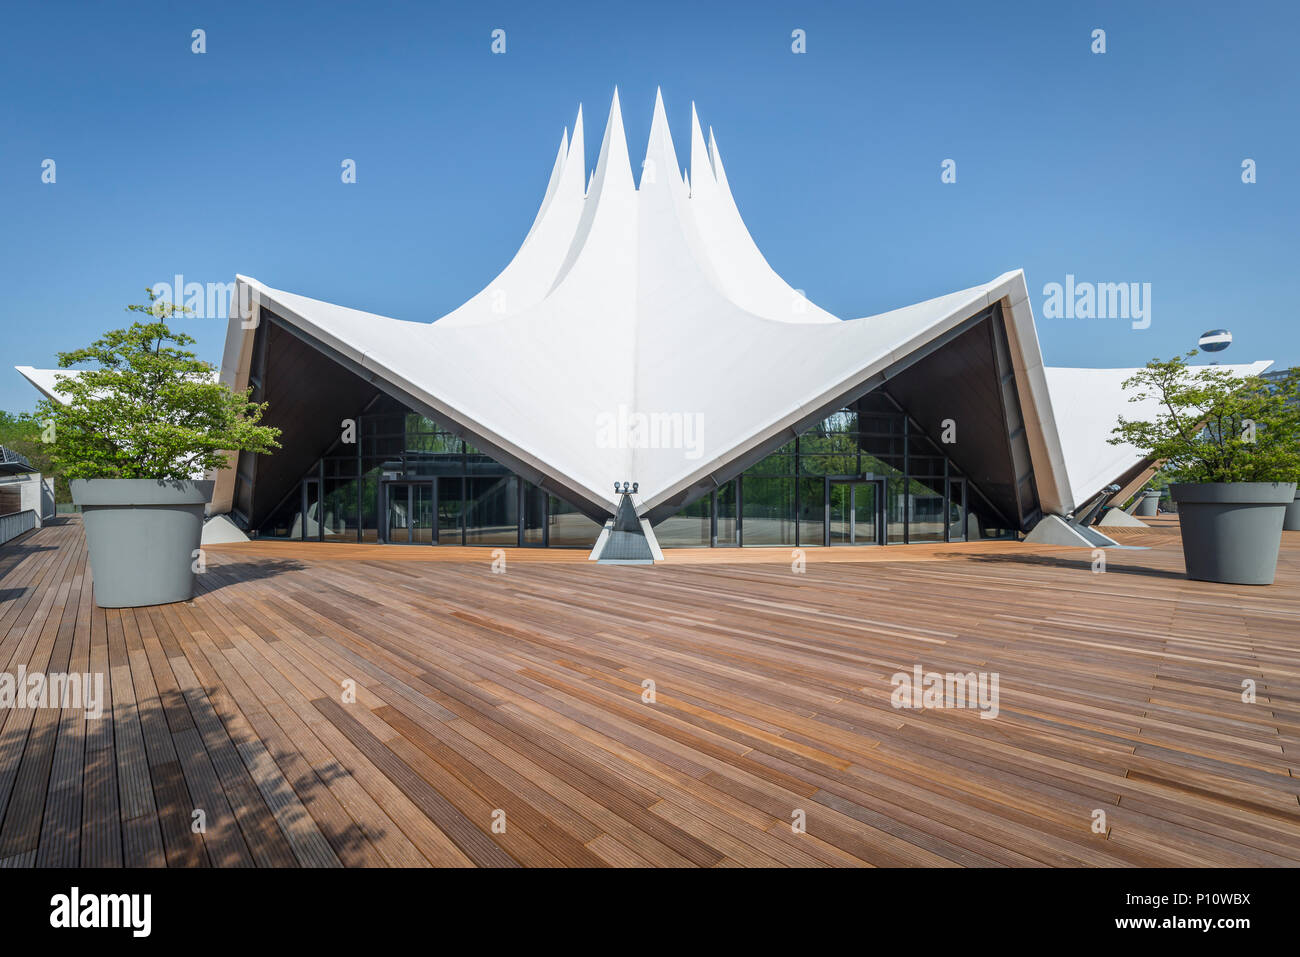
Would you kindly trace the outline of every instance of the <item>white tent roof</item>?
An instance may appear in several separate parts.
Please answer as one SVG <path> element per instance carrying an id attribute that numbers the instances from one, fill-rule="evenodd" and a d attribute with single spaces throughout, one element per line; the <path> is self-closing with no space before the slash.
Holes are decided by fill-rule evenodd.
<path id="1" fill-rule="evenodd" d="M 39 369 L 29 366 L 15 366 L 14 368 L 28 380 L 44 396 L 52 401 L 65 405 L 69 403 L 68 397 L 55 390 L 55 385 L 63 378 L 74 377 L 80 375 L 80 370 L 74 369 Z M 217 375 L 213 373 L 210 378 L 216 379 Z"/>
<path id="2" fill-rule="evenodd" d="M 58 380 L 71 374 L 76 374 L 63 369 L 39 369 L 29 366 L 15 366 L 15 369 L 34 385 L 41 394 L 52 401 L 62 404 L 68 404 L 68 398 L 53 389 Z"/>
<path id="3" fill-rule="evenodd" d="M 1139 402 L 1130 402 L 1130 394 L 1121 385 L 1139 369 L 1091 369 L 1050 367 L 1046 372 L 1073 500 L 1078 506 L 1147 459 L 1142 452 L 1128 444 L 1112 445 L 1107 443 L 1121 415 L 1130 420 L 1151 419 L 1160 411 L 1159 400 L 1153 397 Z M 1270 360 L 1246 364 L 1217 366 L 1238 376 L 1257 375 L 1273 364 Z"/>
<path id="4" fill-rule="evenodd" d="M 495 280 L 459 308 L 433 323 L 402 321 L 303 297 L 239 276 L 253 299 L 337 354 L 423 403 L 429 410 L 612 511 L 614 481 L 638 481 L 642 513 L 686 489 L 996 302 L 1002 302 L 1043 508 L 1061 512 L 1070 505 L 1023 274 L 1012 271 L 981 285 L 880 315 L 842 321 L 798 294 L 767 265 L 740 218 L 712 132 L 706 142 L 693 108 L 689 176 L 680 173 L 661 98 L 657 98 L 639 189 L 634 181 L 616 92 L 596 167 L 585 192 L 582 111 L 570 136 L 562 138 L 542 205 L 518 253 Z M 616 447 L 600 440 L 599 421 L 620 412 L 696 416 L 703 426 L 699 449 Z M 228 335 L 222 378 L 238 388 L 246 382 L 252 337 L 235 316 Z"/>

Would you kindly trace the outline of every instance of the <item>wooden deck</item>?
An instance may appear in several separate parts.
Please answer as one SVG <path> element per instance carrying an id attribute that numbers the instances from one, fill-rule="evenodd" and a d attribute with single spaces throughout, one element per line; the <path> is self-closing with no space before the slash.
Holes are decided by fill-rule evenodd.
<path id="1" fill-rule="evenodd" d="M 1300 533 L 1288 533 L 1275 587 L 1246 588 L 1185 581 L 1175 528 L 1119 532 L 1150 550 L 1109 550 L 1105 574 L 1093 574 L 1088 551 L 1003 545 L 848 555 L 808 548 L 806 572 L 793 573 L 789 551 L 752 549 L 727 560 L 713 552 L 652 567 L 596 566 L 568 555 L 508 551 L 505 574 L 493 574 L 489 552 L 419 557 L 416 549 L 247 545 L 212 547 L 193 603 L 113 612 L 94 607 L 80 524 L 72 518 L 0 548 L 0 671 L 103 672 L 111 705 L 99 720 L 56 708 L 0 711 L 0 864 L 11 866 L 660 865 L 1297 865 L 1300 851 Z M 991 721 L 968 709 L 894 710 L 889 676 L 916 666 L 939 672 L 997 672 L 1001 712 Z M 1257 701 L 1242 702 L 1242 680 L 1256 682 Z M 655 682 L 655 703 L 642 703 L 644 680 Z M 356 703 L 342 701 L 345 681 L 356 682 Z"/>

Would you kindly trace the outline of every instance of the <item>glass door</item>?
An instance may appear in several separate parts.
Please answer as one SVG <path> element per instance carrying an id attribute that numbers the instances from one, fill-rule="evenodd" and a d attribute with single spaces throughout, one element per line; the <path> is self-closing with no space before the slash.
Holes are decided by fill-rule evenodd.
<path id="1" fill-rule="evenodd" d="M 883 493 L 883 483 L 878 480 L 837 480 L 827 482 L 826 534 L 825 539 L 827 545 L 877 545 L 881 540 Z"/>
<path id="2" fill-rule="evenodd" d="M 386 492 L 386 541 L 391 544 L 407 544 L 411 542 L 410 501 L 411 485 L 407 483 L 390 483 L 385 486 Z"/>
<path id="3" fill-rule="evenodd" d="M 428 482 L 416 483 L 397 482 L 385 484 L 385 542 L 392 544 L 432 544 L 435 540 L 435 525 L 436 503 L 433 483 Z"/>
<path id="4" fill-rule="evenodd" d="M 852 495 L 852 510 L 851 543 L 857 545 L 875 545 L 880 543 L 880 512 L 883 501 L 883 495 L 876 481 L 854 483 L 850 486 Z"/>
<path id="5" fill-rule="evenodd" d="M 947 541 L 952 542 L 961 542 L 966 540 L 967 517 L 966 510 L 966 480 L 959 478 L 949 478 L 947 484 Z"/>
<path id="6" fill-rule="evenodd" d="M 421 544 L 433 544 L 435 535 L 434 522 L 435 509 L 434 496 L 434 487 L 430 482 L 411 485 L 410 523 L 409 534 L 411 542 Z"/>
<path id="7" fill-rule="evenodd" d="M 521 492 L 523 497 L 522 518 L 522 545 L 527 546 L 547 546 L 548 518 L 548 495 L 543 489 L 530 485 L 525 485 Z"/>
<path id="8" fill-rule="evenodd" d="M 463 544 L 463 522 L 464 478 L 460 476 L 443 476 L 437 479 L 436 513 L 437 517 L 437 540 L 439 544 L 459 546 Z"/>
<path id="9" fill-rule="evenodd" d="M 830 482 L 828 486 L 828 523 L 826 544 L 832 546 L 852 544 L 852 485 L 847 482 Z"/>
<path id="10" fill-rule="evenodd" d="M 317 478 L 310 478 L 302 480 L 302 494 L 301 517 L 293 537 L 309 541 L 318 541 L 322 538 L 320 521 L 321 515 L 321 502 L 320 483 Z"/>

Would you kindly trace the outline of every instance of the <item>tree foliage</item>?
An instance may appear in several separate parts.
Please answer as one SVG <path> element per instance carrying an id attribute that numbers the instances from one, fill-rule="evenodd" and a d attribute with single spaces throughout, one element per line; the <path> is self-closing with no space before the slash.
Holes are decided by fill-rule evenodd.
<path id="1" fill-rule="evenodd" d="M 58 354 L 61 369 L 92 361 L 98 366 L 62 378 L 54 388 L 69 401 L 65 404 L 43 400 L 35 417 L 54 422 L 51 457 L 64 478 L 148 478 L 180 480 L 229 465 L 229 452 L 248 451 L 263 453 L 278 448 L 279 429 L 258 424 L 267 406 L 250 401 L 251 389 L 237 393 L 215 380 L 213 367 L 186 349 L 195 339 L 168 326 L 168 320 L 184 310 L 149 293 L 149 302 L 126 307 L 147 317 L 129 327 L 110 331 L 87 347 Z"/>
<path id="2" fill-rule="evenodd" d="M 49 448 L 42 440 L 43 427 L 38 417 L 32 413 L 11 413 L 0 410 L 0 445 L 21 455 L 44 476 L 53 476 L 56 502 L 70 502 L 70 494 L 66 480 L 59 475 L 51 457 Z"/>
<path id="3" fill-rule="evenodd" d="M 1297 402 L 1300 372 L 1294 371 L 1278 384 L 1256 376 L 1240 377 L 1219 366 L 1189 368 L 1187 361 L 1196 351 L 1168 360 L 1154 359 L 1122 384 L 1126 390 L 1133 390 L 1130 402 L 1158 399 L 1161 408 L 1152 420 L 1129 420 L 1121 416 L 1109 443 L 1133 445 L 1150 457 L 1163 462 L 1163 470 L 1175 481 L 1194 483 L 1259 482 L 1293 482 L 1300 476 L 1300 406 Z"/>

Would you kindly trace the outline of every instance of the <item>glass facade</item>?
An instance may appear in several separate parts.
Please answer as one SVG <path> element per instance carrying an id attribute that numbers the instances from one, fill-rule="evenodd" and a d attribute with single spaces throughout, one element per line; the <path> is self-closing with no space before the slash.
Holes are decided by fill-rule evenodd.
<path id="1" fill-rule="evenodd" d="M 706 495 L 692 503 L 687 505 L 655 527 L 655 535 L 661 547 L 677 547 L 710 546 L 712 536 L 712 495 Z"/>
<path id="2" fill-rule="evenodd" d="M 347 542 L 508 546 L 592 547 L 602 527 L 558 498 L 546 494 L 432 420 L 404 409 L 385 397 L 370 410 L 358 416 L 352 442 L 339 438 L 257 530 L 258 537 Z"/>
<path id="3" fill-rule="evenodd" d="M 658 523 L 654 530 L 662 547 L 871 545 L 972 540 L 1015 536 L 1008 522 L 887 395 L 875 392 L 830 416 L 734 478 Z M 506 546 L 592 547 L 602 528 L 565 501 L 532 485 L 434 421 L 382 397 L 356 419 L 355 441 L 337 440 L 256 532 L 259 537 L 327 541 Z"/>
<path id="4" fill-rule="evenodd" d="M 834 413 L 743 473 L 655 526 L 661 547 L 727 544 L 793 546 L 898 544 L 1014 537 L 1015 532 L 970 482 L 887 395 L 876 392 Z"/>

